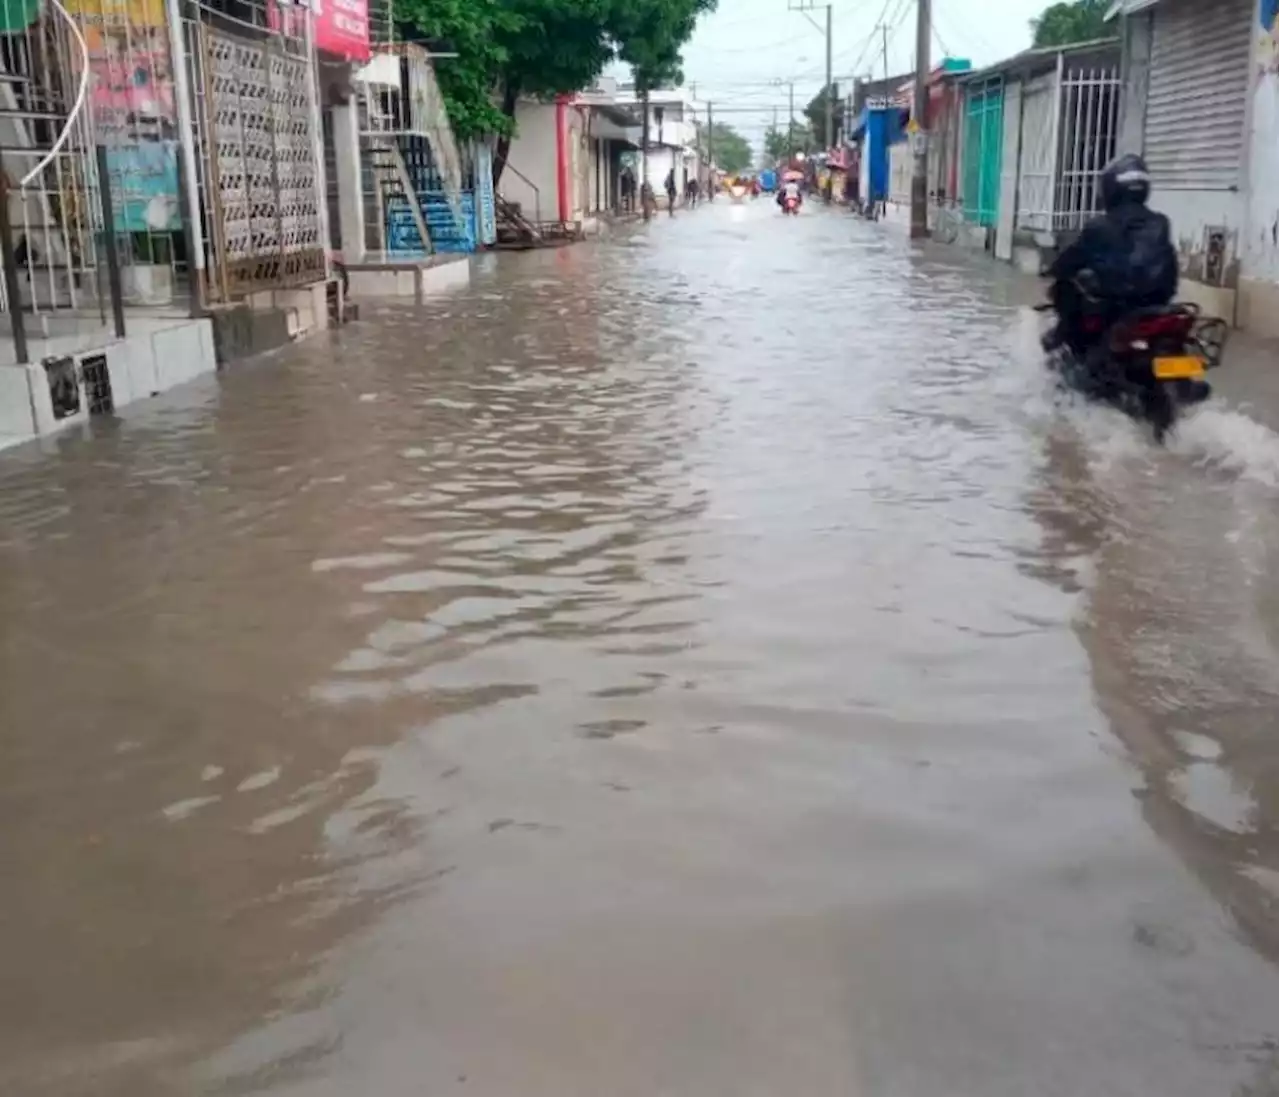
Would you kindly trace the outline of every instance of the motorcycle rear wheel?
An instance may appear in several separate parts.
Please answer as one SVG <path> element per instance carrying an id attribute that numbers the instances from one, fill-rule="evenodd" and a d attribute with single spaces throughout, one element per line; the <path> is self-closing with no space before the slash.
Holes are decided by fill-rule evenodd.
<path id="1" fill-rule="evenodd" d="M 1175 426 L 1178 413 L 1179 403 L 1176 385 L 1171 382 L 1162 382 L 1146 390 L 1143 397 L 1144 414 L 1152 428 L 1155 442 L 1159 445 L 1163 445 L 1169 433 Z"/>

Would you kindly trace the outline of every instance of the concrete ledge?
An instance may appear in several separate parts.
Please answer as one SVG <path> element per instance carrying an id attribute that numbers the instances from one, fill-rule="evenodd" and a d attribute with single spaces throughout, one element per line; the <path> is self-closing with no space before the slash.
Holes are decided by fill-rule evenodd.
<path id="1" fill-rule="evenodd" d="M 466 255 L 445 255 L 418 260 L 347 264 L 349 295 L 353 298 L 412 297 L 417 304 L 430 297 L 467 287 L 470 283 L 470 257 Z"/>
<path id="2" fill-rule="evenodd" d="M 110 412 L 119 413 L 122 409 L 216 370 L 213 327 L 208 319 L 152 320 L 146 323 L 131 317 L 126 323 L 133 331 L 122 340 L 105 340 L 97 346 L 60 354 L 54 340 L 43 360 L 28 365 L 0 365 L 0 448 L 41 437 L 87 422 L 90 417 L 90 396 L 84 373 L 104 360 L 110 393 Z M 46 363 L 70 358 L 80 408 L 61 419 L 56 418 Z"/>
<path id="3" fill-rule="evenodd" d="M 275 308 L 255 309 L 247 303 L 213 310 L 210 319 L 217 364 L 224 365 L 276 349 L 293 341 L 290 327 L 296 325 L 296 316 L 292 325 L 287 311 Z"/>
<path id="4" fill-rule="evenodd" d="M 994 230 L 984 226 L 965 223 L 957 234 L 956 243 L 971 250 L 994 253 Z"/>
<path id="5" fill-rule="evenodd" d="M 1040 247 L 1033 245 L 1021 245 L 1015 244 L 1012 250 L 1012 262 L 1016 269 L 1023 273 L 1035 276 L 1040 276 L 1045 265 L 1045 258 Z"/>
<path id="6" fill-rule="evenodd" d="M 1184 276 L 1179 281 L 1177 299 L 1197 305 L 1205 315 L 1225 319 L 1230 325 L 1235 323 L 1237 294 L 1234 289 L 1212 286 Z"/>
<path id="7" fill-rule="evenodd" d="M 1280 336 L 1280 291 L 1275 281 L 1240 278 L 1236 296 L 1236 326 L 1260 338 L 1273 340 Z"/>

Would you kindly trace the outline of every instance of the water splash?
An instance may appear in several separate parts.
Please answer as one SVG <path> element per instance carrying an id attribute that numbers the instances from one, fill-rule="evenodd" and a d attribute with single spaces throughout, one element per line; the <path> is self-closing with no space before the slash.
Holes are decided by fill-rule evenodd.
<path id="1" fill-rule="evenodd" d="M 1274 489 L 1278 482 L 1278 439 L 1276 433 L 1244 413 L 1217 402 L 1211 402 L 1185 416 L 1168 445 L 1173 452 L 1192 459 L 1204 467 L 1234 475 Z"/>

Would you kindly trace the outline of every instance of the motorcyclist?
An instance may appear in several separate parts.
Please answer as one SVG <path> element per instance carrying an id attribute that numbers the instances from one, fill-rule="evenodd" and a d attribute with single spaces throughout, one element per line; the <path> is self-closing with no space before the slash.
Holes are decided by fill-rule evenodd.
<path id="1" fill-rule="evenodd" d="M 798 205 L 801 200 L 801 193 L 799 184 L 794 180 L 788 180 L 779 188 L 776 201 L 780 208 L 784 208 L 785 204 L 788 199 L 792 200 Z"/>
<path id="2" fill-rule="evenodd" d="M 1065 344 L 1077 353 L 1086 354 L 1104 331 L 1125 314 L 1136 309 L 1167 304 L 1177 292 L 1178 262 L 1167 217 L 1146 207 L 1150 191 L 1150 176 L 1142 157 L 1126 153 L 1111 161 L 1101 172 L 1100 189 L 1104 212 L 1086 223 L 1078 238 L 1059 254 L 1047 273 L 1054 280 L 1049 295 L 1059 317 L 1057 326 L 1043 339 L 1046 350 Z M 1084 322 L 1086 315 L 1096 316 L 1095 330 L 1086 332 Z"/>

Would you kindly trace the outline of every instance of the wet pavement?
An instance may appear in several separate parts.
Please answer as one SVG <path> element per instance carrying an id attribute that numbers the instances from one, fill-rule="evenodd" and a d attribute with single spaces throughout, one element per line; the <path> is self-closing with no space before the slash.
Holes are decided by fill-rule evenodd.
<path id="1" fill-rule="evenodd" d="M 471 291 L 424 309 L 366 307 L 362 323 L 156 401 L 123 421 L 0 457 L 0 880 L 0 1091 L 7 1094 L 578 1097 L 850 1097 L 1249 1097 L 1276 1093 L 1276 435 L 1223 402 L 1200 410 L 1166 453 L 1113 413 L 1059 404 L 1037 361 L 1024 281 L 950 248 L 911 249 L 895 230 L 816 209 L 786 221 L 768 205 L 717 205 L 574 248 L 479 261 Z"/>

